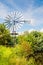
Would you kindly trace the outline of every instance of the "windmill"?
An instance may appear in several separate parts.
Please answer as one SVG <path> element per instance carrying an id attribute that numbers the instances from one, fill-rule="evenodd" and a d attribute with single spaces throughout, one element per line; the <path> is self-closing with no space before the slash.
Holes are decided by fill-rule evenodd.
<path id="1" fill-rule="evenodd" d="M 23 14 L 22 16 L 21 12 L 15 11 L 13 12 L 12 12 L 5 18 L 5 22 L 4 23 L 8 29 L 9 29 L 13 32 L 10 34 L 15 35 L 17 35 L 17 32 L 16 32 L 20 27 L 21 29 L 21 26 L 25 23 L 29 23 L 29 25 L 31 21 L 28 21 L 23 19 Z"/>
<path id="2" fill-rule="evenodd" d="M 14 36 L 13 40 L 14 38 L 15 40 L 14 40 L 16 44 L 16 36 L 17 35 L 18 35 L 17 31 L 20 27 L 21 29 L 21 26 L 25 23 L 29 23 L 30 25 L 30 21 L 24 20 L 23 18 L 23 14 L 22 16 L 21 12 L 15 11 L 14 12 L 10 12 L 12 13 L 10 14 L 5 18 L 5 22 L 4 23 L 8 29 L 9 29 L 13 32 L 12 33 L 11 32 L 12 36 Z"/>

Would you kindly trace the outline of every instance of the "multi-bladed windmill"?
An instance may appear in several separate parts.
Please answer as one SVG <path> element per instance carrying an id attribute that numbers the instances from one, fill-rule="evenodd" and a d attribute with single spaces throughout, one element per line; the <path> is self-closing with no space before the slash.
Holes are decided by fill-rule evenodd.
<path id="1" fill-rule="evenodd" d="M 23 14 L 22 16 L 21 12 L 15 11 L 16 12 L 11 12 L 5 19 L 4 25 L 5 23 L 6 27 L 12 31 L 11 35 L 14 36 L 13 40 L 15 43 L 16 45 L 16 35 L 18 35 L 17 30 L 20 28 L 22 28 L 20 27 L 24 24 L 22 23 L 29 23 L 29 25 L 31 21 L 30 20 L 28 21 L 29 20 L 24 20 L 23 18 Z"/>
<path id="2" fill-rule="evenodd" d="M 17 32 L 16 31 L 20 28 L 22 28 L 20 27 L 24 24 L 22 23 L 30 23 L 31 21 L 30 20 L 28 21 L 23 19 L 23 14 L 22 16 L 21 12 L 15 11 L 16 12 L 11 12 L 5 19 L 4 25 L 5 24 L 7 28 L 11 30 L 13 35 L 17 35 Z"/>

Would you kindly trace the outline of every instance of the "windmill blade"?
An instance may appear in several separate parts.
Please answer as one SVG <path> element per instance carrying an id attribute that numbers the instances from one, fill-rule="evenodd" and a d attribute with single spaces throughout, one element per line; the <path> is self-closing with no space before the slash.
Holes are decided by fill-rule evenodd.
<path id="1" fill-rule="evenodd" d="M 4 25 L 8 25 L 8 22 L 4 22 Z"/>
<path id="2" fill-rule="evenodd" d="M 16 11 L 16 15 L 20 12 Z"/>
<path id="3" fill-rule="evenodd" d="M 4 22 L 5 25 L 7 26 L 7 25 L 11 27 L 12 26 L 11 22 Z"/>
<path id="4" fill-rule="evenodd" d="M 8 17 L 10 20 L 12 18 L 9 14 Z"/>
<path id="5" fill-rule="evenodd" d="M 15 31 L 18 29 L 17 25 L 14 27 Z"/>
<path id="6" fill-rule="evenodd" d="M 14 20 L 16 20 L 20 19 L 23 15 L 21 13 L 17 13 L 19 14 L 15 14 L 19 16 L 15 18 L 17 19 Z"/>
<path id="7" fill-rule="evenodd" d="M 20 27 L 18 23 L 16 26 L 17 28 L 21 28 L 21 25 Z"/>
<path id="8" fill-rule="evenodd" d="M 23 24 L 19 24 L 19 26 L 23 26 Z"/>
<path id="9" fill-rule="evenodd" d="M 8 14 L 6 18 L 4 19 L 9 20 L 12 18 L 10 15 L 9 15 Z"/>
<path id="10" fill-rule="evenodd" d="M 15 17 L 16 16 L 16 12 L 14 12 Z"/>
<path id="11" fill-rule="evenodd" d="M 6 25 L 8 25 L 8 23 L 6 22 L 3 23 Z"/>
<path id="12" fill-rule="evenodd" d="M 20 14 L 22 13 L 17 11 L 16 13 L 16 17 L 17 16 L 15 20 L 16 20 L 22 17 L 24 15 Z"/>
<path id="13" fill-rule="evenodd" d="M 7 22 L 10 22 L 10 20 L 8 19 L 3 19 Z"/>
<path id="14" fill-rule="evenodd" d="M 4 23 L 11 23 L 11 22 L 10 18 L 9 20 L 7 19 L 6 18 Z"/>
<path id="15" fill-rule="evenodd" d="M 3 20 L 7 21 L 10 20 L 6 18 Z"/>
<path id="16" fill-rule="evenodd" d="M 22 26 L 24 23 L 25 22 L 21 22 L 18 24 Z"/>
<path id="17" fill-rule="evenodd" d="M 17 20 L 23 16 L 22 14 L 21 16 L 15 19 L 16 20 Z"/>
<path id="18" fill-rule="evenodd" d="M 11 13 L 9 15 L 11 16 L 11 20 L 14 14 L 13 13 L 13 12 L 9 12 Z"/>
<path id="19" fill-rule="evenodd" d="M 7 21 L 8 22 L 4 22 L 4 24 L 11 24 L 11 22 Z"/>
<path id="20" fill-rule="evenodd" d="M 17 26 L 18 29 L 22 27 L 18 25 Z"/>
<path id="21" fill-rule="evenodd" d="M 6 24 L 7 25 L 5 25 L 7 29 L 9 25 Z"/>
<path id="22" fill-rule="evenodd" d="M 22 15 L 21 12 L 18 12 L 18 16 L 21 16 Z"/>
<path id="23" fill-rule="evenodd" d="M 10 25 L 6 25 L 6 26 L 9 30 L 11 27 L 11 23 Z"/>
<path id="24" fill-rule="evenodd" d="M 14 15 L 13 17 L 15 20 L 16 16 L 16 12 L 13 12 L 13 16 Z"/>

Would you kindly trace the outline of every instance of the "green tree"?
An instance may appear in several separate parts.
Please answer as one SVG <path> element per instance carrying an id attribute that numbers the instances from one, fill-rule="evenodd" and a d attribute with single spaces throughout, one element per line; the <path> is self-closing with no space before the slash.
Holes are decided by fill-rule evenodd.
<path id="1" fill-rule="evenodd" d="M 7 30 L 4 24 L 0 24 L 0 45 L 8 45 L 6 46 L 10 45 L 8 46 L 13 45 L 13 43 L 12 38 L 8 29 Z"/>

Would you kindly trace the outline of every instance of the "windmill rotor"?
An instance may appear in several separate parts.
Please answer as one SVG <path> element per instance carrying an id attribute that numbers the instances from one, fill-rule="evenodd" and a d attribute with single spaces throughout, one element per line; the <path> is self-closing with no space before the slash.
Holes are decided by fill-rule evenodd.
<path id="1" fill-rule="evenodd" d="M 21 28 L 21 26 L 25 23 L 29 23 L 30 25 L 30 21 L 28 21 L 23 19 L 23 14 L 22 16 L 21 12 L 16 11 L 18 12 L 14 11 L 14 12 L 11 12 L 5 19 L 4 25 L 5 24 L 7 28 L 12 30 L 12 34 L 14 34 L 15 32 L 15 35 L 17 30 Z"/>

